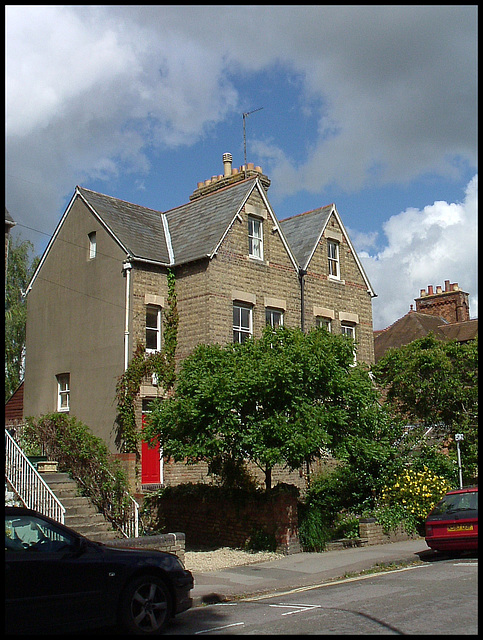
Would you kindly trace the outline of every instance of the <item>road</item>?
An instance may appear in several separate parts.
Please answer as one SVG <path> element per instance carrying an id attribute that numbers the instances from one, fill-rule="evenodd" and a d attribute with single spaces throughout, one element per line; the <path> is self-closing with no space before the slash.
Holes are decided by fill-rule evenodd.
<path id="1" fill-rule="evenodd" d="M 394 635 L 407 634 L 451 634 L 468 635 L 477 634 L 477 581 L 478 559 L 473 556 L 454 559 L 446 559 L 385 573 L 342 580 L 316 588 L 299 590 L 293 592 L 214 605 L 190 610 L 177 617 L 166 630 L 165 635 L 181 635 L 328 634 Z"/>

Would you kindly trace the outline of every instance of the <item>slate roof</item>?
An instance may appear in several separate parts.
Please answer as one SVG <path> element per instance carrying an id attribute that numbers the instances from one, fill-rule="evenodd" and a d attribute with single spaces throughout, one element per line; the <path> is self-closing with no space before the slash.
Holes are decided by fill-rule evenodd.
<path id="1" fill-rule="evenodd" d="M 333 210 L 333 204 L 300 214 L 284 220 L 280 221 L 280 225 L 300 267 L 305 270 L 307 267 Z"/>
<path id="2" fill-rule="evenodd" d="M 116 238 L 130 256 L 169 265 L 177 265 L 212 256 L 215 252 L 224 234 L 245 202 L 258 179 L 252 178 L 222 189 L 165 212 L 157 211 L 78 187 L 77 191 Z"/>
<path id="3" fill-rule="evenodd" d="M 78 186 L 77 191 L 122 245 L 128 254 L 134 257 L 142 258 L 166 264 L 170 262 L 168 247 L 164 231 L 161 212 L 130 203 L 116 198 L 98 193 Z"/>

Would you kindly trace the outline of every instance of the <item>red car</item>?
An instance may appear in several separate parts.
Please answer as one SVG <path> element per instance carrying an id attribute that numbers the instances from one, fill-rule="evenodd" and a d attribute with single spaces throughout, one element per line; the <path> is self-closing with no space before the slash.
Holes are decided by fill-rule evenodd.
<path id="1" fill-rule="evenodd" d="M 436 551 L 451 551 L 478 550 L 478 487 L 472 487 L 463 489 L 450 491 L 438 502 L 426 519 L 425 528 L 425 539 L 428 546 Z"/>

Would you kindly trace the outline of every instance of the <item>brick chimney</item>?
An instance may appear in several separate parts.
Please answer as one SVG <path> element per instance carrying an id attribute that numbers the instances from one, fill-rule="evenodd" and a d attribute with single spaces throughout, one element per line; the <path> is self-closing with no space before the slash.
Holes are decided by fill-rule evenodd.
<path id="1" fill-rule="evenodd" d="M 450 284 L 450 280 L 445 280 L 444 291 L 441 286 L 437 286 L 435 294 L 432 285 L 428 285 L 428 292 L 424 289 L 420 289 L 420 297 L 415 299 L 416 305 L 416 311 L 442 317 L 449 323 L 463 322 L 470 320 L 469 311 L 469 295 L 458 287 L 457 283 Z"/>
<path id="2" fill-rule="evenodd" d="M 190 197 L 190 201 L 217 190 L 245 179 L 246 178 L 252 178 L 258 176 L 263 187 L 267 191 L 271 182 L 269 178 L 263 174 L 262 168 L 251 163 L 247 163 L 247 166 L 243 165 L 237 169 L 232 167 L 232 153 L 224 153 L 222 158 L 224 171 L 223 175 L 217 175 L 198 183 L 197 187 Z"/>

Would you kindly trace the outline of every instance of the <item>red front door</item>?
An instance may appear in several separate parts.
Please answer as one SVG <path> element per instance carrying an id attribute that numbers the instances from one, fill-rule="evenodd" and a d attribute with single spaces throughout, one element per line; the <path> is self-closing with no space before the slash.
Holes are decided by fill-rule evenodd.
<path id="1" fill-rule="evenodd" d="M 142 484 L 159 484 L 161 481 L 161 459 L 159 445 L 152 447 L 148 446 L 148 443 L 143 440 L 142 443 L 141 457 L 142 479 Z M 145 418 L 144 413 L 142 416 L 142 425 L 144 429 Z"/>

